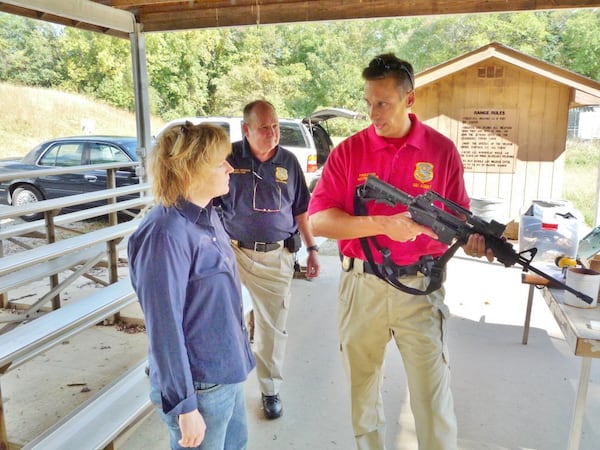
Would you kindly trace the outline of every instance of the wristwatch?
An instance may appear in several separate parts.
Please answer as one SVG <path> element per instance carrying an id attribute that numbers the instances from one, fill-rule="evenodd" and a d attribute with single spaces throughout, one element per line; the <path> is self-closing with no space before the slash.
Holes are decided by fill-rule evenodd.
<path id="1" fill-rule="evenodd" d="M 318 252 L 319 250 L 319 249 L 318 245 L 311 245 L 306 248 L 307 252 L 313 251 Z"/>

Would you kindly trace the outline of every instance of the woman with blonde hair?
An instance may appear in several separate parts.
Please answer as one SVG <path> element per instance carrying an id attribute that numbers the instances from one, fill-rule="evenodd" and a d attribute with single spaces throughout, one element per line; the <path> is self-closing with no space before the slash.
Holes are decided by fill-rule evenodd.
<path id="1" fill-rule="evenodd" d="M 157 202 L 138 229 L 129 239 L 128 250 L 131 280 L 143 311 L 149 344 L 149 371 L 151 386 L 150 396 L 169 431 L 171 449 L 194 448 L 205 450 L 245 449 L 247 444 L 247 426 L 243 383 L 255 364 L 244 324 L 241 291 L 236 261 L 228 238 L 212 205 L 212 199 L 229 192 L 229 175 L 233 169 L 225 160 L 231 149 L 228 137 L 222 128 L 207 124 L 195 125 L 188 122 L 183 125 L 175 125 L 163 132 L 152 152 L 151 167 L 153 191 Z"/>

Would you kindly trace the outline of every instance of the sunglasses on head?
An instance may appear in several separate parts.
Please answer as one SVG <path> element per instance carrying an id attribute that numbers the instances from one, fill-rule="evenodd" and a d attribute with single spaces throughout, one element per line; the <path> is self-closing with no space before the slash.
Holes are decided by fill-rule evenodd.
<path id="1" fill-rule="evenodd" d="M 372 69 L 381 71 L 381 76 L 388 72 L 401 70 L 406 74 L 411 86 L 411 90 L 415 89 L 414 88 L 414 80 L 413 76 L 409 67 L 406 63 L 399 61 L 387 61 L 380 57 L 376 57 L 369 64 L 369 68 Z"/>

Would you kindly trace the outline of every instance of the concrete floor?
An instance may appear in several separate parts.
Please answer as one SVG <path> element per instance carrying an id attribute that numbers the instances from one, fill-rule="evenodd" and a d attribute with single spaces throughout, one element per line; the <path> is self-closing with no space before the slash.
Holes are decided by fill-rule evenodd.
<path id="1" fill-rule="evenodd" d="M 571 355 L 559 329 L 540 295 L 536 294 L 528 346 L 521 345 L 522 329 L 528 288 L 520 284 L 520 270 L 455 257 L 450 264 L 447 286 L 447 302 L 453 314 L 449 322 L 449 341 L 453 379 L 453 390 L 459 424 L 459 444 L 461 450 L 562 450 L 566 448 L 581 360 Z M 322 257 L 324 267 L 322 277 L 311 282 L 294 280 L 294 294 L 289 321 L 290 337 L 285 370 L 286 378 L 281 394 L 285 411 L 282 419 L 271 421 L 263 420 L 255 374 L 251 373 L 246 386 L 250 437 L 249 450 L 288 449 L 315 450 L 353 449 L 346 381 L 341 367 L 335 330 L 335 308 L 339 263 L 337 257 Z M 389 345 L 384 392 L 387 427 L 387 449 L 412 450 L 417 448 L 402 362 L 395 346 Z M 600 389 L 600 368 L 594 360 L 581 450 L 599 449 L 600 438 Z M 153 416 L 121 447 L 127 450 L 168 449 L 167 440 L 161 422 Z"/>
<path id="2" fill-rule="evenodd" d="M 452 315 L 449 321 L 449 340 L 456 411 L 459 423 L 459 445 L 461 450 L 562 450 L 566 448 L 581 360 L 571 354 L 559 329 L 538 292 L 535 297 L 528 346 L 521 345 L 522 329 L 528 288 L 520 283 L 520 270 L 481 262 L 468 258 L 455 257 L 450 263 L 446 285 L 447 299 Z M 250 440 L 248 450 L 292 449 L 307 450 L 353 449 L 346 380 L 341 366 L 335 329 L 335 309 L 339 262 L 336 256 L 322 256 L 322 276 L 315 281 L 295 280 L 289 322 L 289 340 L 282 397 L 285 412 L 281 419 L 270 421 L 263 419 L 255 374 L 251 373 L 246 384 Z M 145 352 L 145 335 L 141 333 L 126 334 L 111 327 L 95 327 L 2 377 L 9 436 L 16 442 L 25 442 L 99 389 L 114 376 L 143 357 Z M 386 373 L 384 391 L 388 450 L 412 450 L 417 448 L 402 363 L 396 347 L 390 345 L 386 361 Z M 597 450 L 600 439 L 600 368 L 597 361 L 593 361 L 581 450 Z M 168 450 L 167 433 L 157 416 L 152 415 L 119 444 L 123 450 Z"/>

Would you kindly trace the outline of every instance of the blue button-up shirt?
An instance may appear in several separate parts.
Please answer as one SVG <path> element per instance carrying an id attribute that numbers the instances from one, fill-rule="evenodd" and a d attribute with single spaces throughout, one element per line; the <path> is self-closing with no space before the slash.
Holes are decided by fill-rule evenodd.
<path id="1" fill-rule="evenodd" d="M 248 340 L 243 318 L 241 290 L 235 258 L 227 236 L 213 207 L 201 208 L 189 202 L 183 202 L 181 209 L 156 205 L 129 240 L 128 251 L 131 280 L 144 314 L 149 343 L 149 360 L 151 383 L 161 391 L 164 412 L 168 414 L 181 414 L 197 409 L 194 382 L 224 384 L 244 382 L 255 363 Z"/>

